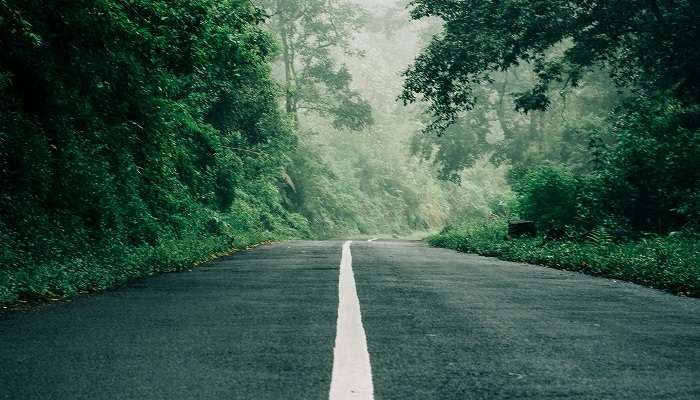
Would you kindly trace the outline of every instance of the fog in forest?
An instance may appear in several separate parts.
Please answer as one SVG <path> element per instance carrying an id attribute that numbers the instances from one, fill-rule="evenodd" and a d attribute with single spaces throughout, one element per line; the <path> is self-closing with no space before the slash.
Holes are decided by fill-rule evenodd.
<path id="1" fill-rule="evenodd" d="M 330 238 L 354 236 L 403 237 L 418 236 L 437 231 L 449 221 L 465 217 L 485 218 L 497 210 L 502 210 L 512 195 L 504 178 L 508 166 L 491 164 L 486 153 L 478 155 L 469 166 L 451 172 L 457 179 L 441 179 L 439 161 L 419 147 L 425 122 L 420 105 L 404 106 L 398 98 L 401 93 L 403 81 L 402 74 L 417 55 L 435 27 L 435 23 L 412 22 L 402 2 L 387 1 L 379 2 L 366 1 L 358 4 L 362 7 L 360 25 L 343 33 L 348 42 L 346 47 L 334 48 L 332 58 L 338 67 L 345 65 L 352 79 L 349 85 L 371 108 L 372 125 L 355 130 L 344 127 L 338 129 L 332 125 L 332 116 L 306 109 L 299 113 L 301 162 L 288 169 L 292 184 L 285 191 L 293 207 L 309 219 L 315 237 Z M 284 85 L 283 65 L 277 65 L 276 76 Z"/>
<path id="2" fill-rule="evenodd" d="M 700 0 L 0 0 L 0 383 L 0 399 L 484 399 L 700 399 L 700 31 Z"/>
<path id="3" fill-rule="evenodd" d="M 526 90 L 536 81 L 531 65 L 525 64 L 505 71 L 491 73 L 492 82 L 478 86 L 476 91 L 477 103 L 473 110 L 464 112 L 447 131 L 437 134 L 426 129 L 432 122 L 424 104 L 405 104 L 399 99 L 404 85 L 404 73 L 442 25 L 438 18 L 411 20 L 407 1 L 387 1 L 344 2 L 353 11 L 347 14 L 339 1 L 339 15 L 316 15 L 320 19 L 340 19 L 342 43 L 337 43 L 329 53 L 335 68 L 348 67 L 350 89 L 356 91 L 358 101 L 366 101 L 371 108 L 372 125 L 357 129 L 333 127 L 334 113 L 317 112 L 323 107 L 300 107 L 298 114 L 301 161 L 288 169 L 290 181 L 285 190 L 288 204 L 309 219 L 315 237 L 328 238 L 353 236 L 408 237 L 438 231 L 446 225 L 512 216 L 513 195 L 507 177 L 514 170 L 547 162 L 566 165 L 578 170 L 590 168 L 588 132 L 599 128 L 612 108 L 623 95 L 601 71 L 590 71 L 578 88 L 550 87 L 553 103 L 549 111 L 517 112 L 513 94 Z M 280 41 L 293 48 L 293 40 L 309 40 L 309 49 L 317 44 L 305 37 L 303 18 L 295 22 L 299 32 L 291 35 L 281 28 L 277 10 L 272 5 L 270 28 L 279 35 L 286 33 L 290 38 Z M 274 76 L 285 88 L 284 61 L 278 59 Z M 563 52 L 568 45 L 563 41 L 549 52 Z M 297 69 L 304 69 L 304 63 L 295 59 Z M 311 96 L 324 96 L 312 91 Z"/>
<path id="4" fill-rule="evenodd" d="M 584 1 L 312 0 L 105 0 L 97 2 L 56 2 L 1 0 L 0 9 L 0 266 L 0 304 L 27 298 L 61 298 L 104 289 L 151 274 L 185 269 L 232 251 L 271 241 L 388 238 L 426 239 L 429 245 L 629 280 L 688 295 L 700 294 L 700 156 L 699 2 L 693 1 L 588 2 Z"/>

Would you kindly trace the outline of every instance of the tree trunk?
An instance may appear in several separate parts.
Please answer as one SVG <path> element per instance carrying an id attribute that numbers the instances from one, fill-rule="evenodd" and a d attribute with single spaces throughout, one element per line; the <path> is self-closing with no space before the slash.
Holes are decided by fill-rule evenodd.
<path id="1" fill-rule="evenodd" d="M 508 76 L 508 72 L 505 70 L 503 74 L 504 78 L 503 85 L 500 87 L 498 92 L 499 96 L 499 100 L 496 109 L 497 118 L 500 126 L 506 139 L 512 138 L 513 134 L 509 126 L 508 126 L 505 107 L 505 99 L 509 82 Z"/>
<path id="2" fill-rule="evenodd" d="M 296 105 L 296 100 L 293 91 L 295 87 L 295 74 L 293 62 L 294 62 L 290 42 L 289 32 L 287 26 L 288 21 L 287 21 L 282 13 L 283 8 L 281 3 L 286 0 L 277 0 L 277 7 L 279 15 L 279 26 L 283 52 L 283 60 L 285 72 L 285 88 L 286 96 L 285 100 L 286 112 L 292 115 L 294 120 L 298 122 L 298 113 Z"/>

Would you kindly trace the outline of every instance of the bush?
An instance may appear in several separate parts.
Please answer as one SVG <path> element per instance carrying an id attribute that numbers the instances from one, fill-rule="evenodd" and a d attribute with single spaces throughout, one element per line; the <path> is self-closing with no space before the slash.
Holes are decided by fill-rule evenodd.
<path id="1" fill-rule="evenodd" d="M 605 152 L 603 163 L 598 169 L 605 191 L 602 198 L 608 213 L 621 216 L 628 220 L 635 230 L 663 233 L 687 227 L 700 226 L 700 149 L 700 110 L 697 106 L 688 107 L 675 100 L 642 97 L 630 102 L 615 115 L 616 122 L 610 133 L 615 144 Z"/>
<path id="2" fill-rule="evenodd" d="M 594 206 L 598 201 L 598 188 L 596 178 L 578 175 L 563 167 L 552 165 L 541 165 L 526 171 L 514 174 L 513 187 L 517 197 L 517 201 L 514 212 L 523 218 L 536 222 L 540 230 L 550 237 L 563 237 L 565 233 L 580 232 L 590 229 L 602 218 Z"/>
<path id="3" fill-rule="evenodd" d="M 612 127 L 606 132 L 599 132 L 594 142 L 597 147 L 592 153 L 596 165 L 589 175 L 576 174 L 565 167 L 547 164 L 513 173 L 512 181 L 519 203 L 515 210 L 524 218 L 536 221 L 541 229 L 551 237 L 563 237 L 565 232 L 579 236 L 602 226 L 616 230 L 663 233 L 700 226 L 700 122 L 700 109 L 661 97 L 654 99 L 642 97 L 630 101 L 611 115 Z"/>
<path id="4" fill-rule="evenodd" d="M 700 297 L 700 241 L 695 234 L 687 233 L 666 237 L 652 237 L 638 241 L 616 244 L 610 241 L 600 242 L 587 241 L 581 242 L 566 240 L 545 241 L 541 238 L 508 240 L 503 239 L 506 232 L 506 220 L 495 220 L 487 223 L 443 231 L 429 238 L 429 243 L 434 246 L 499 258 L 510 261 L 530 263 L 633 282 L 689 296 Z"/>

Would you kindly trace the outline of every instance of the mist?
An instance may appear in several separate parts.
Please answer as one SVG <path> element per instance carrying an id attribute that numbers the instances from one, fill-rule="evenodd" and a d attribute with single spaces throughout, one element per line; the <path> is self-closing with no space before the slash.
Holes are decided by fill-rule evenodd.
<path id="1" fill-rule="evenodd" d="M 348 68 L 348 88 L 371 107 L 373 124 L 356 129 L 333 126 L 333 112 L 318 112 L 321 108 L 302 108 L 296 116 L 299 128 L 300 162 L 287 170 L 292 184 L 284 188 L 289 206 L 309 219 L 315 237 L 322 238 L 353 236 L 406 237 L 435 233 L 446 225 L 484 220 L 490 217 L 509 218 L 514 197 L 507 177 L 513 170 L 546 162 L 565 163 L 580 171 L 588 168 L 587 152 L 589 139 L 586 132 L 602 126 L 607 114 L 623 97 L 603 71 L 592 71 L 583 78 L 587 83 L 575 88 L 551 88 L 555 102 L 547 111 L 517 112 L 514 94 L 537 81 L 531 65 L 526 63 L 503 72 L 490 72 L 490 81 L 475 88 L 476 106 L 462 113 L 444 132 L 430 132 L 431 117 L 424 103 L 407 104 L 399 98 L 404 88 L 404 74 L 441 27 L 439 18 L 412 20 L 406 1 L 343 2 L 355 11 L 335 47 L 327 55 L 337 69 Z M 299 86 L 285 82 L 283 60 L 277 60 L 275 76 L 283 87 Z M 310 68 L 314 61 L 295 61 L 294 69 Z M 550 54 L 565 52 L 566 42 L 552 48 Z M 281 30 L 272 17 L 269 28 L 280 36 Z M 283 43 L 298 39 L 291 34 Z M 305 26 L 297 21 L 300 31 Z"/>
<path id="2" fill-rule="evenodd" d="M 81 291 L 105 289 L 148 274 L 182 269 L 228 252 L 266 242 L 296 239 L 424 239 L 434 246 L 610 276 L 684 293 L 696 293 L 697 262 L 697 233 L 700 222 L 699 94 L 696 4 L 576 3 L 556 1 L 544 9 L 539 2 L 292 0 L 200 0 L 175 4 L 162 0 L 107 1 L 72 5 L 9 0 L 2 2 L 0 40 L 7 49 L 0 57 L 0 251 L 0 300 L 11 303 L 24 296 L 71 296 Z M 645 272 L 637 272 L 634 259 L 644 260 Z M 677 272 L 662 275 L 663 267 Z"/>
<path id="3" fill-rule="evenodd" d="M 569 0 L 101 0 L 72 1 L 0 0 L 0 361 L 0 399 L 97 399 L 439 399 L 472 398 L 697 399 L 700 391 L 700 59 L 700 0 L 573 1 Z"/>
<path id="4" fill-rule="evenodd" d="M 399 99 L 403 83 L 402 74 L 419 53 L 435 23 L 412 22 L 402 1 L 356 3 L 363 7 L 359 29 L 346 31 L 347 46 L 339 46 L 330 54 L 337 67 L 345 66 L 352 77 L 349 87 L 371 106 L 373 125 L 357 130 L 335 128 L 326 114 L 310 111 L 299 112 L 300 163 L 288 169 L 294 187 L 285 188 L 291 207 L 309 219 L 315 238 L 349 237 L 420 237 L 439 230 L 450 221 L 466 217 L 486 218 L 496 210 L 503 209 L 511 196 L 505 177 L 507 166 L 490 164 L 485 154 L 468 168 L 454 172 L 462 179 L 449 181 L 441 178 L 433 157 L 423 157 L 415 151 L 415 144 L 423 134 L 425 120 L 420 105 L 404 106 Z M 283 85 L 283 67 L 280 61 L 276 67 L 276 75 Z"/>

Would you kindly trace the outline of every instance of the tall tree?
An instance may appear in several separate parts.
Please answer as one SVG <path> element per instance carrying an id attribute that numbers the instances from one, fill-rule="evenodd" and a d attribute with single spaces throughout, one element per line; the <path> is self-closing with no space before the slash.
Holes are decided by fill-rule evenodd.
<path id="1" fill-rule="evenodd" d="M 363 25 L 364 15 L 357 5 L 341 0 L 266 0 L 262 3 L 270 15 L 270 26 L 279 37 L 282 46 L 281 59 L 284 70 L 285 101 L 286 111 L 298 121 L 299 111 L 312 111 L 330 119 L 335 127 L 361 130 L 372 123 L 371 106 L 351 87 L 352 77 L 345 65 L 337 65 L 333 54 L 340 51 L 361 54 L 351 47 L 352 33 Z"/>

